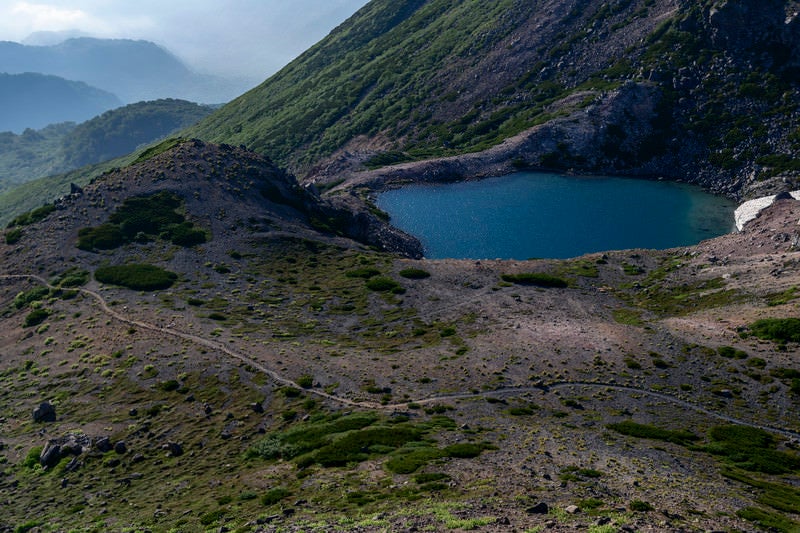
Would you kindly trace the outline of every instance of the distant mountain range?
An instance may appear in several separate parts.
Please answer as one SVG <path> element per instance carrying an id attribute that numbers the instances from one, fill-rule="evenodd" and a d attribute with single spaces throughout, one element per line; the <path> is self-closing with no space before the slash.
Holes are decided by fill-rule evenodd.
<path id="1" fill-rule="evenodd" d="M 223 103 L 242 93 L 246 87 L 239 82 L 193 72 L 179 59 L 163 48 L 151 42 L 139 40 L 118 40 L 81 37 L 66 40 L 58 44 L 46 46 L 31 46 L 8 41 L 0 42 L 0 72 L 15 74 L 33 72 L 58 76 L 70 80 L 77 80 L 114 94 L 124 103 L 167 98 L 177 98 L 204 103 Z"/>
<path id="2" fill-rule="evenodd" d="M 63 122 L 81 122 L 108 110 L 122 105 L 120 99 L 113 94 L 77 81 L 70 81 L 56 76 L 32 73 L 18 74 L 0 74 L 0 132 L 5 131 L 20 133 L 27 128 L 39 129 L 51 124 Z"/>
<path id="3" fill-rule="evenodd" d="M 77 125 L 73 122 L 54 124 L 38 130 L 28 129 L 18 136 L 10 132 L 0 133 L 0 190 L 46 176 L 109 160 L 133 152 L 137 147 L 153 142 L 178 130 L 188 127 L 212 112 L 213 108 L 181 100 L 167 99 L 133 104 L 108 111 L 92 119 Z"/>

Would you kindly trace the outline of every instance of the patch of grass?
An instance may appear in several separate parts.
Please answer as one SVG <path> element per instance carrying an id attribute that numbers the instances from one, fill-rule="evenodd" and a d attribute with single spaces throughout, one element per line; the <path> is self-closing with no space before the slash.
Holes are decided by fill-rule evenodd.
<path id="1" fill-rule="evenodd" d="M 344 276 L 351 278 L 370 279 L 381 274 L 380 270 L 373 268 L 366 267 L 352 270 L 346 272 Z"/>
<path id="2" fill-rule="evenodd" d="M 744 470 L 769 474 L 782 474 L 794 472 L 800 470 L 800 456 L 792 452 L 776 450 L 777 440 L 773 435 L 761 429 L 735 425 L 714 426 L 709 432 L 710 443 L 700 449 L 708 453 L 722 457 L 729 463 Z"/>
<path id="3" fill-rule="evenodd" d="M 87 271 L 77 267 L 71 267 L 58 276 L 51 280 L 51 284 L 63 288 L 70 288 L 83 286 L 88 282 L 90 273 Z"/>
<path id="4" fill-rule="evenodd" d="M 777 513 L 768 511 L 755 507 L 747 507 L 740 510 L 736 513 L 739 517 L 752 522 L 762 529 L 769 531 L 776 531 L 788 533 L 796 533 L 800 528 L 800 523 L 797 522 Z"/>
<path id="5" fill-rule="evenodd" d="M 46 298 L 50 295 L 50 290 L 46 287 L 42 286 L 38 286 L 26 291 L 24 291 L 17 294 L 13 301 L 13 305 L 16 309 L 20 309 L 34 302 L 40 301 Z"/>
<path id="6" fill-rule="evenodd" d="M 377 292 L 391 292 L 397 294 L 404 292 L 403 287 L 396 281 L 390 278 L 380 276 L 369 279 L 366 284 L 366 287 L 370 290 Z"/>
<path id="7" fill-rule="evenodd" d="M 171 287 L 177 279 L 177 274 L 152 265 L 142 264 L 127 264 L 129 265 L 110 266 L 97 268 L 94 275 L 96 280 L 102 283 L 112 284 L 135 290 L 146 291 L 162 290 Z"/>
<path id="8" fill-rule="evenodd" d="M 186 139 L 180 138 L 172 138 L 162 141 L 162 142 L 143 151 L 132 164 L 137 164 L 148 160 L 161 154 L 166 152 L 179 145 L 186 142 Z"/>
<path id="9" fill-rule="evenodd" d="M 761 504 L 783 512 L 796 513 L 800 506 L 800 489 L 790 485 L 777 483 L 755 478 L 749 474 L 737 469 L 725 469 L 722 473 L 726 478 L 736 480 L 762 492 L 757 496 L 756 501 Z"/>
<path id="10" fill-rule="evenodd" d="M 546 273 L 532 272 L 527 273 L 511 274 L 504 274 L 501 276 L 502 280 L 507 282 L 521 285 L 534 286 L 546 288 L 566 288 L 569 284 L 563 279 Z"/>
<path id="11" fill-rule="evenodd" d="M 417 446 L 410 448 L 401 449 L 391 457 L 385 464 L 385 468 L 391 472 L 398 474 L 410 474 L 415 472 L 432 461 L 443 458 L 444 456 L 441 450 L 433 446 Z"/>
<path id="12" fill-rule="evenodd" d="M 587 260 L 576 260 L 568 264 L 565 269 L 565 273 L 577 276 L 591 278 L 599 278 L 599 268 L 597 263 Z"/>
<path id="13" fill-rule="evenodd" d="M 612 310 L 612 316 L 617 323 L 634 326 L 644 326 L 645 322 L 642 318 L 642 312 L 639 310 L 624 308 L 621 308 Z"/>
<path id="14" fill-rule="evenodd" d="M 272 506 L 289 497 L 292 493 L 288 490 L 284 488 L 273 488 L 268 491 L 262 495 L 260 500 L 263 505 L 268 506 Z"/>
<path id="15" fill-rule="evenodd" d="M 698 436 L 690 432 L 682 430 L 669 430 L 650 425 L 641 424 L 629 420 L 621 422 L 610 424 L 605 427 L 622 434 L 638 438 L 645 438 L 670 442 L 681 445 L 686 445 L 699 440 Z"/>
<path id="16" fill-rule="evenodd" d="M 792 287 L 781 293 L 774 294 L 769 296 L 767 300 L 767 306 L 776 306 L 783 305 L 797 298 L 798 298 L 798 287 Z"/>

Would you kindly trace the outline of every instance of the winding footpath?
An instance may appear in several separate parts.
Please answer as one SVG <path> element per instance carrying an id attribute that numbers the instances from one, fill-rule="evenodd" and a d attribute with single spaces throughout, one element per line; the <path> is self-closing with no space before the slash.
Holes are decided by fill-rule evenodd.
<path id="1" fill-rule="evenodd" d="M 313 388 L 305 388 L 251 358 L 232 350 L 223 344 L 199 336 L 162 327 L 129 318 L 112 309 L 100 293 L 84 288 L 76 288 L 80 292 L 95 300 L 105 314 L 122 323 L 139 328 L 184 340 L 224 354 L 256 369 L 266 375 L 277 384 L 303 390 L 307 393 L 345 406 L 377 410 L 392 411 L 407 410 L 409 404 L 425 405 L 441 402 L 484 398 L 517 396 L 533 392 L 543 392 L 574 387 L 600 388 L 646 395 L 725 422 L 770 431 L 791 439 L 800 439 L 800 432 L 746 421 L 714 411 L 702 406 L 665 393 L 627 385 L 589 381 L 557 381 L 529 386 L 499 388 L 489 391 L 440 395 L 392 404 L 384 404 L 375 402 L 350 400 Z M 35 281 L 51 289 L 58 289 L 42 277 L 35 275 L 0 275 L 0 279 Z"/>

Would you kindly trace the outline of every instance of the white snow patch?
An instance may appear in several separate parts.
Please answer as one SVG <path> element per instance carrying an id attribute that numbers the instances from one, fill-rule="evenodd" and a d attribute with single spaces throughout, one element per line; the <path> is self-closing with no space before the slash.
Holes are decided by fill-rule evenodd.
<path id="1" fill-rule="evenodd" d="M 773 203 L 777 195 L 772 195 L 751 200 L 743 203 L 735 210 L 734 215 L 737 230 L 741 231 L 746 223 L 756 218 L 761 211 Z M 800 201 L 800 190 L 789 193 L 794 198 Z"/>

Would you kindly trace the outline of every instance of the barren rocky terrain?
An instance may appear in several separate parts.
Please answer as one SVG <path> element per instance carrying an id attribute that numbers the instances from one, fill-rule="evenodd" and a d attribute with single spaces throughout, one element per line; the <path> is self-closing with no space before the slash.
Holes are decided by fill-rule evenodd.
<path id="1" fill-rule="evenodd" d="M 346 238 L 331 221 L 317 220 L 311 196 L 299 203 L 281 173 L 271 173 L 269 162 L 235 148 L 184 142 L 139 164 L 104 175 L 45 213 L 16 221 L 2 245 L 0 352 L 1 530 L 15 531 L 568 531 L 748 531 L 761 527 L 796 532 L 800 482 L 797 339 L 760 334 L 756 322 L 797 317 L 800 201 L 779 200 L 739 232 L 681 249 L 612 251 L 564 261 L 433 261 L 400 258 Z M 145 264 L 172 273 L 157 286 L 139 286 L 108 267 L 123 265 L 142 279 Z M 168 202 L 141 222 L 135 198 Z M 148 224 L 163 217 L 171 223 L 155 228 Z"/>

